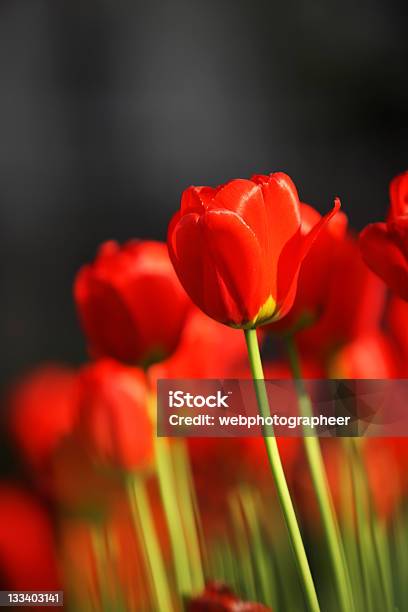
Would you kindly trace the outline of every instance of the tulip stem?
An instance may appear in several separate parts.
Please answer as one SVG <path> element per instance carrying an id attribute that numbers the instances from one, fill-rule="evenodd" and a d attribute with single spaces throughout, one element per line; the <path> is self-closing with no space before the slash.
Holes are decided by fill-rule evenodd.
<path id="1" fill-rule="evenodd" d="M 146 484 L 142 478 L 134 477 L 130 477 L 128 485 L 128 492 L 130 505 L 137 532 L 141 534 L 143 541 L 143 545 L 152 579 L 152 584 L 158 612 L 170 612 L 173 608 L 166 570 L 151 510 L 149 498 L 146 488 Z"/>
<path id="2" fill-rule="evenodd" d="M 179 506 L 177 495 L 175 478 L 173 466 L 173 459 L 167 438 L 156 438 L 156 447 L 157 467 L 160 490 L 172 547 L 177 585 L 180 594 L 184 596 L 202 588 L 202 584 L 195 589 L 190 561 L 189 552 L 184 531 L 183 519 Z"/>
<path id="3" fill-rule="evenodd" d="M 319 440 L 314 431 L 309 428 L 304 428 L 304 436 L 303 440 L 314 489 L 317 499 L 335 579 L 338 596 L 339 609 L 343 612 L 351 612 L 354 608 L 350 578 L 347 567 L 346 558 L 339 527 L 327 478 Z M 313 413 L 311 401 L 302 380 L 300 361 L 296 345 L 293 336 L 289 336 L 286 343 L 288 355 L 297 390 L 299 407 L 301 416 L 311 417 Z"/>
<path id="4" fill-rule="evenodd" d="M 304 592 L 309 612 L 319 612 L 320 608 L 314 584 L 297 519 L 285 476 L 276 439 L 273 434 L 273 428 L 263 429 L 263 434 L 268 457 L 278 496 L 288 531 Z M 245 336 L 251 369 L 260 415 L 264 417 L 270 416 L 270 411 L 256 331 L 255 329 L 245 330 Z"/>

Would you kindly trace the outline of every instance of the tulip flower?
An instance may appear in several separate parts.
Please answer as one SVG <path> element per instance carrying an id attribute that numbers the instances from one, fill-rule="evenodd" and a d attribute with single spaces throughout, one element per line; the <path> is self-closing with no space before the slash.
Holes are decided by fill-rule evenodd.
<path id="1" fill-rule="evenodd" d="M 10 393 L 9 421 L 12 432 L 28 464 L 42 475 L 47 471 L 52 457 L 62 440 L 72 432 L 78 415 L 79 407 L 79 388 L 76 372 L 66 367 L 54 364 L 41 366 L 22 379 L 15 385 Z"/>
<path id="2" fill-rule="evenodd" d="M 408 170 L 391 181 L 390 188 L 390 208 L 386 222 L 369 224 L 360 234 L 360 246 L 363 257 L 368 266 L 400 297 L 408 302 Z"/>
<path id="3" fill-rule="evenodd" d="M 3 482 L 0 486 L 0 574 L 2 581 L 2 587 L 11 590 L 56 590 L 60 588 L 57 563 L 57 552 L 51 522 L 46 511 L 34 496 L 17 486 Z"/>
<path id="4" fill-rule="evenodd" d="M 308 326 L 318 321 L 320 316 L 324 313 L 327 301 L 327 295 L 334 269 L 346 235 L 348 221 L 345 213 L 339 212 L 325 224 L 305 257 L 300 269 L 295 300 L 288 314 L 282 319 L 271 324 L 268 328 L 271 332 L 294 329 L 298 327 Z M 305 237 L 321 220 L 321 215 L 309 205 L 302 203 L 301 210 L 302 224 L 301 229 L 302 233 Z"/>
<path id="5" fill-rule="evenodd" d="M 388 331 L 396 345 L 396 354 L 400 361 L 400 366 L 401 370 L 400 375 L 401 378 L 408 376 L 408 303 L 404 300 L 393 295 L 389 301 L 386 313 L 386 326 Z"/>
<path id="6" fill-rule="evenodd" d="M 220 324 L 207 316 L 194 306 L 189 313 L 178 345 L 173 354 L 167 359 L 150 367 L 148 371 L 149 377 L 152 383 L 161 378 L 174 378 L 178 379 L 197 378 L 231 378 L 238 375 L 246 362 L 246 347 L 244 338 L 234 330 Z"/>
<path id="7" fill-rule="evenodd" d="M 346 345 L 336 353 L 331 362 L 330 368 L 330 373 L 334 378 L 355 379 L 379 379 L 398 378 L 399 372 L 399 364 L 395 354 L 395 348 L 391 340 L 383 332 L 377 331 L 370 334 L 362 335 Z"/>
<path id="8" fill-rule="evenodd" d="M 169 254 L 180 281 L 194 302 L 209 316 L 227 325 L 248 329 L 279 319 L 288 312 L 294 301 L 298 274 L 302 262 L 319 232 L 340 207 L 338 199 L 330 213 L 320 219 L 307 234 L 302 233 L 302 212 L 296 188 L 290 178 L 282 173 L 274 173 L 269 176 L 257 175 L 250 180 L 237 179 L 215 188 L 205 187 L 190 187 L 183 193 L 180 210 L 174 217 L 169 227 L 168 238 Z"/>
<path id="9" fill-rule="evenodd" d="M 86 446 L 97 462 L 130 471 L 144 469 L 151 464 L 153 457 L 153 426 L 148 410 L 148 392 L 144 373 L 140 369 L 123 365 L 110 359 L 104 359 L 84 367 L 80 374 L 82 406 L 78 428 Z"/>
<path id="10" fill-rule="evenodd" d="M 271 608 L 258 603 L 241 601 L 228 586 L 215 582 L 207 584 L 204 593 L 190 601 L 187 606 L 187 612 L 246 612 L 264 612 L 271 611 Z"/>
<path id="11" fill-rule="evenodd" d="M 168 356 L 176 347 L 190 303 L 175 274 L 168 256 L 166 245 L 158 242 L 142 241 L 131 241 L 121 246 L 111 241 L 102 245 L 94 262 L 81 268 L 76 278 L 74 286 L 74 295 L 81 324 L 88 341 L 89 348 L 93 357 L 111 357 L 120 361 L 135 364 L 145 364 Z"/>
<path id="12" fill-rule="evenodd" d="M 296 338 L 299 348 L 308 354 L 312 354 L 314 358 L 321 358 L 325 361 L 332 355 L 335 350 L 358 337 L 376 332 L 380 326 L 386 296 L 384 283 L 366 266 L 361 257 L 357 242 L 353 236 L 349 235 L 336 244 L 336 254 L 325 288 L 326 294 L 322 303 L 319 317 L 313 325 L 299 332 Z"/>

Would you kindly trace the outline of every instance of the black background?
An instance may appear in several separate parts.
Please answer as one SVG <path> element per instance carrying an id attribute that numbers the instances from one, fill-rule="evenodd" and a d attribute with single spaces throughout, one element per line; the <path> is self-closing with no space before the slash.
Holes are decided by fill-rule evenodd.
<path id="1" fill-rule="evenodd" d="M 41 360 L 78 361 L 85 357 L 84 343 L 77 325 L 71 294 L 72 279 L 80 264 L 92 258 L 98 243 L 109 238 L 146 237 L 164 239 L 169 216 L 177 209 L 181 191 L 189 184 L 214 184 L 256 172 L 286 171 L 294 178 L 302 199 L 325 211 L 338 194 L 354 228 L 384 217 L 389 179 L 407 167 L 407 103 L 408 99 L 406 3 L 378 0 L 371 2 L 312 0 L 276 2 L 263 0 L 203 1 L 41 0 L 0 0 L 0 238 L 1 260 L 0 326 L 1 382 Z"/>

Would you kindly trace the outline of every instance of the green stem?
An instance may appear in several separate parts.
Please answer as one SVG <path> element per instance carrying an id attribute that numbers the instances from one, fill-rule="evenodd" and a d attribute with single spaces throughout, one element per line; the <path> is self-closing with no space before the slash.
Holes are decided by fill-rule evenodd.
<path id="1" fill-rule="evenodd" d="M 183 527 L 182 518 L 178 504 L 171 454 L 167 438 L 156 438 L 156 445 L 157 470 L 161 495 L 171 542 L 178 590 L 181 595 L 191 594 L 194 589 L 193 581 L 187 544 Z"/>
<path id="2" fill-rule="evenodd" d="M 253 601 L 257 598 L 255 579 L 251 556 L 251 546 L 245 526 L 239 502 L 236 495 L 230 495 L 229 501 L 232 523 L 239 560 L 240 570 L 243 580 L 243 585 L 245 589 L 245 596 Z"/>
<path id="3" fill-rule="evenodd" d="M 251 548 L 258 577 L 263 602 L 271 606 L 274 611 L 278 608 L 277 597 L 276 577 L 274 569 L 271 564 L 267 553 L 266 553 L 263 536 L 259 522 L 257 507 L 253 492 L 249 489 L 242 487 L 238 492 L 243 511 L 246 521 L 252 545 Z"/>
<path id="4" fill-rule="evenodd" d="M 394 599 L 392 583 L 392 577 L 390 565 L 390 559 L 388 543 L 386 530 L 386 526 L 373 514 L 372 519 L 372 525 L 374 545 L 375 551 L 384 593 L 386 608 L 389 612 L 393 612 L 395 608 L 393 603 Z"/>
<path id="5" fill-rule="evenodd" d="M 277 442 L 272 428 L 264 428 L 263 432 L 267 453 L 278 496 L 287 527 L 305 596 L 308 608 L 312 612 L 320 611 L 320 608 L 313 580 L 300 531 L 281 461 Z M 262 417 L 270 417 L 270 411 L 257 337 L 255 329 L 245 330 L 249 360 L 255 387 L 259 411 Z"/>
<path id="6" fill-rule="evenodd" d="M 92 526 L 92 539 L 93 549 L 95 557 L 98 582 L 98 587 L 100 599 L 100 607 L 104 612 L 110 609 L 111 596 L 109 592 L 109 581 L 111 577 L 108 567 L 104 525 L 98 522 Z"/>
<path id="7" fill-rule="evenodd" d="M 145 483 L 142 478 L 129 478 L 128 490 L 129 500 L 135 525 L 138 532 L 142 535 L 144 548 L 149 566 L 149 570 L 152 577 L 152 583 L 158 612 L 171 612 L 173 608 L 165 566 L 161 551 L 148 496 Z"/>
<path id="8" fill-rule="evenodd" d="M 348 445 L 351 464 L 352 481 L 354 501 L 356 513 L 358 544 L 362 578 L 365 596 L 365 609 L 369 612 L 374 611 L 374 600 L 371 580 L 373 567 L 371 546 L 369 529 L 368 524 L 367 502 L 364 485 L 361 475 L 358 451 L 354 439 L 345 439 L 344 442 Z"/>
<path id="9" fill-rule="evenodd" d="M 350 612 L 355 609 L 351 589 L 351 582 L 348 572 L 345 554 L 338 523 L 327 478 L 319 441 L 314 431 L 305 427 L 303 440 L 314 489 L 317 499 L 334 575 L 338 598 L 339 608 L 344 612 Z M 301 373 L 300 360 L 293 337 L 287 337 L 287 351 L 297 390 L 299 407 L 301 416 L 310 417 L 313 413 L 311 402 L 303 383 Z"/>
<path id="10" fill-rule="evenodd" d="M 202 557 L 200 546 L 200 534 L 201 524 L 195 492 L 193 478 L 188 451 L 184 438 L 173 440 L 171 449 L 172 453 L 174 473 L 177 490 L 180 503 L 180 509 L 185 527 L 185 531 L 188 535 L 189 553 L 193 586 L 194 592 L 201 592 L 204 588 L 204 575 Z"/>

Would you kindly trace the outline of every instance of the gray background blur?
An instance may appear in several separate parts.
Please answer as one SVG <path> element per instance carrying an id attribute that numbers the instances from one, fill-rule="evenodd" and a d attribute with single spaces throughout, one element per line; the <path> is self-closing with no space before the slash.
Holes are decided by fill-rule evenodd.
<path id="1" fill-rule="evenodd" d="M 387 203 L 387 188 L 390 177 L 407 167 L 407 105 L 408 99 L 406 2 L 310 0 L 277 2 L 262 0 L 201 1 L 49 0 L 0 0 L 0 117 L 1 381 L 44 359 L 80 360 L 85 353 L 71 298 L 72 279 L 79 266 L 94 255 L 97 244 L 108 238 L 149 237 L 163 239 L 170 214 L 178 207 L 180 191 L 189 184 L 218 183 L 233 177 L 284 169 L 293 177 L 304 200 L 326 211 L 335 195 L 340 195 L 354 228 L 383 217 Z"/>

